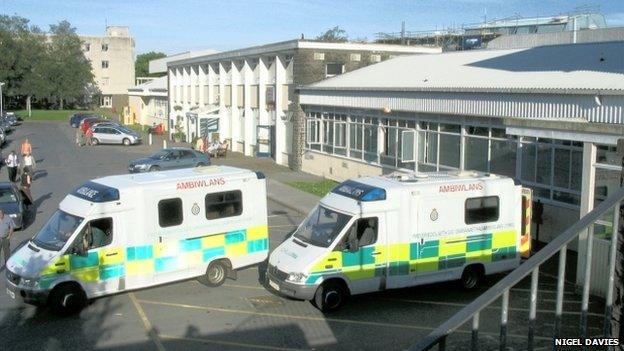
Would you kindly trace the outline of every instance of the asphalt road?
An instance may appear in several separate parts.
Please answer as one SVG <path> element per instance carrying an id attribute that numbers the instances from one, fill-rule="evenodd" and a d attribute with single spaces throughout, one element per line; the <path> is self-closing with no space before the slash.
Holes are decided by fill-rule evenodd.
<path id="1" fill-rule="evenodd" d="M 438 284 L 353 297 L 345 308 L 333 314 L 324 315 L 307 302 L 286 299 L 272 293 L 263 286 L 258 266 L 239 271 L 237 280 L 230 280 L 220 288 L 209 288 L 197 280 L 193 280 L 96 299 L 80 315 L 62 318 L 54 315 L 47 308 L 37 308 L 14 301 L 4 294 L 6 284 L 3 273 L 0 282 L 0 350 L 42 349 L 47 350 L 81 350 L 98 349 L 137 350 L 244 350 L 253 349 L 276 350 L 309 349 L 393 350 L 406 348 L 428 333 L 493 284 L 501 276 L 489 277 L 483 288 L 472 292 L 463 292 L 453 283 Z M 11 142 L 2 149 L 5 155 L 11 149 L 19 150 L 21 139 L 28 137 L 33 145 L 38 168 L 32 190 L 37 207 L 36 215 L 29 226 L 14 236 L 13 245 L 29 238 L 40 228 L 67 193 L 86 180 L 104 175 L 124 173 L 129 160 L 145 155 L 151 150 L 145 145 L 132 147 L 102 146 L 79 149 L 73 145 L 74 130 L 63 123 L 30 122 L 21 127 L 8 138 Z M 529 284 L 525 281 L 512 289 L 509 329 L 511 349 L 524 349 L 523 340 L 527 332 Z M 552 323 L 546 319 L 553 316 L 556 282 L 553 276 L 541 274 L 536 344 L 546 349 L 551 348 Z M 270 249 L 274 249 L 281 241 L 302 219 L 302 215 L 269 200 Z M 497 348 L 500 311 L 498 302 L 481 312 L 481 349 Z M 570 284 L 566 289 L 566 313 L 564 317 L 566 335 L 577 335 L 580 300 Z M 599 301 L 591 300 L 590 334 L 600 334 L 602 326 L 602 307 Z M 454 338 L 470 339 L 467 325 Z M 6 171 L 1 169 L 0 182 L 8 179 Z M 469 344 L 459 343 L 453 348 L 462 349 Z"/>

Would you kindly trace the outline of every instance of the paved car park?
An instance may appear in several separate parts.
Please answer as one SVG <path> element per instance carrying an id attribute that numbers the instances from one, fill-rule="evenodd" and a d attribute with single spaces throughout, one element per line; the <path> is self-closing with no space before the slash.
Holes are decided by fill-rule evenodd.
<path id="1" fill-rule="evenodd" d="M 265 349 L 270 350 L 313 349 L 405 349 L 455 313 L 494 283 L 500 277 L 490 277 L 482 289 L 464 293 L 453 283 L 438 284 L 353 297 L 345 308 L 333 314 L 324 315 L 307 302 L 285 299 L 265 289 L 262 266 L 239 270 L 237 280 L 230 280 L 218 288 L 208 288 L 198 279 L 97 299 L 77 316 L 58 317 L 45 308 L 38 308 L 13 301 L 5 293 L 4 266 L 0 283 L 0 349 L 28 349 L 65 350 L 71 349 L 170 350 L 202 349 L 229 350 Z M 106 175 L 126 173 L 129 161 L 147 155 L 156 150 L 156 146 L 140 145 L 127 147 L 108 145 L 78 148 L 74 143 L 74 130 L 65 124 L 49 122 L 27 122 L 13 133 L 3 151 L 18 150 L 22 139 L 30 138 L 37 163 L 32 192 L 37 208 L 35 217 L 26 228 L 15 235 L 13 245 L 29 238 L 40 228 L 67 193 L 86 180 Z M 556 279 L 546 272 L 541 274 L 538 313 L 537 343 L 542 347 L 552 348 L 551 334 L 552 326 L 539 318 L 553 315 Z M 269 219 L 270 249 L 274 249 L 303 218 L 303 214 L 269 199 Z M 510 344 L 516 349 L 523 348 L 514 344 L 514 336 L 525 336 L 527 332 L 529 284 L 525 281 L 511 291 L 510 326 Z M 495 345 L 498 339 L 499 302 L 482 311 L 481 340 L 485 350 Z M 579 318 L 580 297 L 575 294 L 573 286 L 567 285 L 565 306 L 571 310 L 564 316 L 567 334 L 576 335 Z M 600 302 L 591 300 L 590 334 L 600 334 L 602 326 L 602 307 Z M 457 335 L 469 339 L 468 325 Z M 7 181 L 6 169 L 2 166 L 0 181 Z"/>

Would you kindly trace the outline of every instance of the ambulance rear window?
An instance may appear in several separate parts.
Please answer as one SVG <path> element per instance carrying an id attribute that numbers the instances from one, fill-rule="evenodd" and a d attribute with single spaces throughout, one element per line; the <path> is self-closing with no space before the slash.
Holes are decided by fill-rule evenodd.
<path id="1" fill-rule="evenodd" d="M 499 196 L 489 196 L 487 197 L 468 198 L 465 203 L 465 224 L 473 224 L 491 222 L 497 221 L 499 217 Z"/>
<path id="2" fill-rule="evenodd" d="M 120 199 L 119 190 L 96 182 L 89 181 L 77 188 L 71 193 L 72 195 L 85 200 L 93 202 L 101 203 L 105 202 L 116 201 Z"/>
<path id="3" fill-rule="evenodd" d="M 371 201 L 378 201 L 386 199 L 386 192 L 384 189 L 364 184 L 350 180 L 348 180 L 335 187 L 331 192 L 337 194 L 360 201 L 366 202 Z"/>

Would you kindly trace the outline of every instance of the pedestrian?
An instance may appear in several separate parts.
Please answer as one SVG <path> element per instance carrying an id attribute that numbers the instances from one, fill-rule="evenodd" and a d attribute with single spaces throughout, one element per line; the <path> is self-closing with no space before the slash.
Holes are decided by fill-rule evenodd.
<path id="1" fill-rule="evenodd" d="M 29 174 L 34 174 L 35 171 L 36 161 L 34 157 L 31 153 L 27 155 L 23 156 L 23 165 L 24 171 L 28 170 Z"/>
<path id="2" fill-rule="evenodd" d="M 18 157 L 13 149 L 10 153 L 5 160 L 7 167 L 10 182 L 14 182 L 16 181 L 17 171 L 19 166 L 19 162 Z"/>
<path id="3" fill-rule="evenodd" d="M 31 188 L 32 180 L 31 173 L 28 168 L 25 167 L 22 174 L 21 179 L 21 189 L 22 191 L 26 196 L 32 205 L 33 204 L 33 200 L 30 189 Z"/>
<path id="4" fill-rule="evenodd" d="M 5 216 L 4 212 L 0 209 L 0 245 L 2 249 L 2 253 L 4 257 L 4 264 L 6 264 L 10 255 L 10 240 L 13 234 L 14 226 L 14 222 L 10 216 Z"/>
<path id="5" fill-rule="evenodd" d="M 86 131 L 85 136 L 86 142 L 85 140 L 86 145 L 92 145 L 93 133 L 92 129 L 89 126 Z"/>
<path id="6" fill-rule="evenodd" d="M 198 137 L 196 141 L 195 150 L 199 152 L 202 152 L 204 145 L 203 139 L 200 135 L 200 137 Z"/>
<path id="7" fill-rule="evenodd" d="M 76 130 L 75 140 L 76 144 L 78 147 L 82 147 L 84 144 L 84 135 L 79 127 Z"/>
<path id="8" fill-rule="evenodd" d="M 28 139 L 26 139 L 22 142 L 21 147 L 21 154 L 24 155 L 30 155 L 32 152 L 32 145 L 30 144 Z"/>

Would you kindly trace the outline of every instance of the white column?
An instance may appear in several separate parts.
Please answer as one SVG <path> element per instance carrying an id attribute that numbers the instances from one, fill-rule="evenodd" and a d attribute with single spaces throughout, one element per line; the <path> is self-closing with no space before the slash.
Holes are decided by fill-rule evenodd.
<path id="1" fill-rule="evenodd" d="M 581 218 L 593 210 L 594 198 L 595 176 L 595 171 L 594 162 L 596 158 L 596 148 L 595 144 L 586 141 L 583 145 L 582 185 L 581 193 L 580 214 Z M 577 253 L 578 252 L 577 264 L 576 283 L 578 285 L 582 285 L 584 281 L 586 254 L 586 242 L 588 235 L 588 231 L 585 230 L 579 234 Z"/>
<path id="2" fill-rule="evenodd" d="M 168 88 L 167 92 L 168 96 L 168 108 L 166 112 L 168 116 L 167 126 L 165 126 L 170 135 L 173 132 L 171 127 L 169 126 L 173 123 L 171 122 L 175 117 L 173 108 L 174 104 L 173 98 L 174 90 L 174 84 L 176 77 L 175 70 L 169 67 L 168 72 Z"/>
<path id="3" fill-rule="evenodd" d="M 198 70 L 199 73 L 198 80 L 197 84 L 199 85 L 199 98 L 198 96 L 199 104 L 200 108 L 202 108 L 207 101 L 206 102 L 204 98 L 205 94 L 205 84 L 207 77 L 207 73 L 205 70 L 203 65 L 199 65 Z"/>
<path id="4" fill-rule="evenodd" d="M 225 84 L 226 76 L 224 67 L 222 62 L 218 62 L 219 72 L 219 88 L 220 92 L 219 107 L 219 116 L 220 120 L 219 123 L 220 135 L 221 141 L 228 138 L 232 138 L 231 133 L 230 123 L 231 115 L 226 111 L 225 102 Z"/>
<path id="5" fill-rule="evenodd" d="M 241 73 L 236 66 L 235 61 L 231 61 L 231 71 L 230 69 L 231 75 L 231 124 L 232 146 L 232 151 L 242 152 L 241 148 L 238 142 L 241 138 L 241 127 L 239 118 L 241 111 L 239 111 L 238 104 L 239 97 L 237 87 L 240 82 L 240 77 Z"/>
<path id="6" fill-rule="evenodd" d="M 259 67 L 258 68 L 259 70 L 258 75 L 259 79 L 258 83 L 259 93 L 258 106 L 259 104 L 259 124 L 264 125 L 270 125 L 270 118 L 267 110 L 266 109 L 266 89 L 267 83 L 271 83 L 268 80 L 268 71 L 267 60 L 264 58 L 260 58 L 258 63 Z"/>
<path id="7" fill-rule="evenodd" d="M 285 148 L 286 136 L 284 116 L 286 115 L 282 109 L 283 100 L 282 87 L 286 82 L 286 71 L 283 60 L 280 56 L 275 56 L 275 110 L 276 114 L 275 129 L 275 153 L 274 157 L 277 164 L 285 165 L 288 160 L 283 155 Z"/>
<path id="8" fill-rule="evenodd" d="M 249 64 L 249 59 L 245 59 L 243 67 L 243 75 L 242 73 L 244 88 L 244 127 L 244 149 L 244 154 L 247 156 L 253 156 L 254 133 L 253 129 L 254 123 L 254 118 L 251 107 L 251 85 L 253 82 L 253 73 Z"/>
<path id="9" fill-rule="evenodd" d="M 214 100 L 214 91 L 213 84 L 215 77 L 215 73 L 212 65 L 208 64 L 207 66 L 205 83 L 203 84 L 207 85 L 208 94 L 207 101 L 203 102 L 211 105 L 215 103 Z"/>

